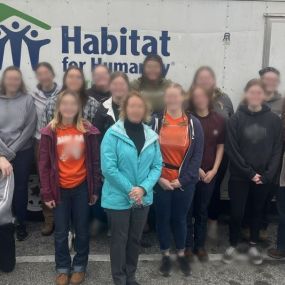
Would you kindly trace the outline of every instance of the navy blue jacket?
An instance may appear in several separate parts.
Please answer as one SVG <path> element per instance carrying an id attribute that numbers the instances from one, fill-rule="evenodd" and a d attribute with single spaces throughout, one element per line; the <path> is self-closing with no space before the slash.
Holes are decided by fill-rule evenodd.
<path id="1" fill-rule="evenodd" d="M 179 172 L 179 181 L 182 186 L 182 188 L 187 185 L 192 184 L 196 184 L 199 180 L 199 169 L 201 165 L 203 155 L 204 147 L 204 133 L 201 125 L 199 120 L 193 115 L 189 115 L 189 131 L 190 129 L 189 135 L 191 139 L 191 143 L 186 153 L 183 161 L 180 167 Z M 163 113 L 161 113 L 152 115 L 151 128 L 159 134 L 162 124 L 163 117 Z"/>

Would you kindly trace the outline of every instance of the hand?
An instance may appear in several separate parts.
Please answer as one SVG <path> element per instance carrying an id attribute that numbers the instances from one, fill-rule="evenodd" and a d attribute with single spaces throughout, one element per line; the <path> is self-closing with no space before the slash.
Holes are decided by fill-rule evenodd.
<path id="1" fill-rule="evenodd" d="M 169 191 L 174 190 L 174 188 L 168 180 L 164 178 L 160 178 L 158 182 L 158 183 L 163 190 L 167 190 Z"/>
<path id="2" fill-rule="evenodd" d="M 45 205 L 50 209 L 52 209 L 56 207 L 56 204 L 54 200 L 51 201 L 47 202 L 45 202 Z"/>
<path id="3" fill-rule="evenodd" d="M 0 159 L 0 169 L 3 175 L 3 177 L 6 177 L 12 174 L 13 168 L 11 164 L 5 157 L 1 156 Z"/>
<path id="4" fill-rule="evenodd" d="M 130 193 L 129 192 L 129 197 L 134 200 L 137 204 L 141 204 L 142 202 L 142 197 L 144 196 L 145 192 L 145 190 L 143 188 L 139 187 L 133 187 Z"/>
<path id="5" fill-rule="evenodd" d="M 207 172 L 206 175 L 203 180 L 204 183 L 209 184 L 215 176 L 217 172 L 215 170 L 211 170 Z"/>
<path id="6" fill-rule="evenodd" d="M 182 187 L 182 186 L 178 179 L 174 179 L 176 180 L 171 181 L 171 186 L 174 188 L 178 188 Z"/>
<path id="7" fill-rule="evenodd" d="M 200 168 L 199 171 L 199 176 L 200 180 L 202 180 L 203 181 L 206 176 L 206 174 L 204 170 Z"/>
<path id="8" fill-rule="evenodd" d="M 90 200 L 89 205 L 91 206 L 95 204 L 96 204 L 97 200 L 98 200 L 98 196 L 96 195 L 92 195 L 91 199 Z"/>
<path id="9" fill-rule="evenodd" d="M 262 184 L 261 177 L 261 175 L 257 174 L 251 179 L 254 183 L 258 184 Z"/>

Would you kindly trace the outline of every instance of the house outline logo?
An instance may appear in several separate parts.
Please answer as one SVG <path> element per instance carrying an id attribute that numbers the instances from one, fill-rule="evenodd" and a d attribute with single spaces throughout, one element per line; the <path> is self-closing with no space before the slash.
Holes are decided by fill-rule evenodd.
<path id="1" fill-rule="evenodd" d="M 12 57 L 12 61 L 14 66 L 20 67 L 21 63 L 22 43 L 23 45 L 23 41 L 27 47 L 29 55 L 32 68 L 35 69 L 39 61 L 40 49 L 44 46 L 50 43 L 50 39 L 37 39 L 39 34 L 37 30 L 28 25 L 25 27 L 20 27 L 20 23 L 16 20 L 12 22 L 11 27 L 6 26 L 1 24 L 2 22 L 11 17 L 15 16 L 30 23 L 31 24 L 45 30 L 50 30 L 51 26 L 37 19 L 7 5 L 0 2 L 0 70 L 2 69 L 3 59 L 4 61 L 5 49 L 9 41 L 10 43 Z"/>

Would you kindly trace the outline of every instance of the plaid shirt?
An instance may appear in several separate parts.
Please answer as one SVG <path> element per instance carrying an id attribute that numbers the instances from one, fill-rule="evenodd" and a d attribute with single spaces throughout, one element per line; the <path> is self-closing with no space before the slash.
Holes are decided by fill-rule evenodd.
<path id="1" fill-rule="evenodd" d="M 53 119 L 56 105 L 57 95 L 52 97 L 48 100 L 48 101 L 45 109 L 42 116 L 41 121 L 41 128 L 43 128 L 47 126 L 49 122 Z M 93 98 L 89 96 L 85 106 L 84 105 L 83 113 L 83 117 L 93 124 L 94 126 L 94 121 L 95 115 L 100 103 Z"/>

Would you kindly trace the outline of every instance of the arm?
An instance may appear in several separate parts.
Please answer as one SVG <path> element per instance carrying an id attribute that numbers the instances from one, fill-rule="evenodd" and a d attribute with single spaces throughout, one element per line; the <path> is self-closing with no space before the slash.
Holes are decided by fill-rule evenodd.
<path id="1" fill-rule="evenodd" d="M 261 178 L 261 180 L 263 184 L 270 183 L 272 182 L 275 176 L 276 175 L 281 163 L 283 145 L 282 142 L 282 127 L 281 120 L 279 120 L 279 124 L 278 126 L 276 135 L 274 139 L 274 143 L 271 158 L 268 164 L 268 166 Z"/>
<path id="2" fill-rule="evenodd" d="M 93 157 L 92 164 L 93 162 L 94 180 L 94 184 L 95 182 L 94 189 L 94 194 L 98 196 L 100 192 L 102 185 L 102 176 L 100 166 L 100 151 L 99 140 L 98 135 L 95 135 L 94 138 L 94 142 L 92 147 L 93 153 Z"/>
<path id="3" fill-rule="evenodd" d="M 235 117 L 230 118 L 227 125 L 227 130 L 225 148 L 227 154 L 231 163 L 242 173 L 248 178 L 251 180 L 256 174 L 254 170 L 251 166 L 247 164 L 244 158 L 241 154 L 240 148 L 238 144 L 238 134 L 237 129 L 238 127 L 237 122 L 238 124 L 236 115 Z"/>
<path id="4" fill-rule="evenodd" d="M 6 157 L 5 158 L 9 161 L 10 161 L 14 159 L 16 155 L 14 151 L 12 150 L 0 139 L 0 156 Z"/>
<path id="5" fill-rule="evenodd" d="M 28 101 L 27 110 L 27 116 L 24 127 L 21 134 L 17 139 L 17 140 L 12 143 L 9 147 L 16 154 L 18 150 L 22 149 L 29 139 L 34 136 L 35 131 L 37 123 L 37 116 L 36 111 L 32 97 L 29 103 Z M 24 96 L 28 96 L 30 95 L 26 95 Z"/>
<path id="6" fill-rule="evenodd" d="M 144 189 L 146 193 L 149 193 L 153 188 L 155 184 L 156 184 L 160 177 L 162 168 L 162 158 L 158 141 L 155 144 L 155 151 L 152 165 L 151 166 L 150 171 L 147 178 L 138 186 L 142 187 Z"/>
<path id="7" fill-rule="evenodd" d="M 50 174 L 52 167 L 50 155 L 49 150 L 50 149 L 49 144 L 49 137 L 45 135 L 41 135 L 41 138 L 39 146 L 39 161 L 38 159 L 39 172 L 41 187 L 41 195 L 44 202 L 49 202 L 53 200 L 55 200 L 54 199 L 51 192 L 50 185 Z"/>
<path id="8" fill-rule="evenodd" d="M 192 157 L 190 159 L 189 166 L 189 170 L 183 176 L 179 178 L 179 181 L 182 186 L 186 185 L 192 182 L 196 183 L 196 181 L 199 177 L 199 170 L 201 165 L 204 149 L 204 135 L 202 127 L 199 121 L 197 120 L 194 125 L 195 131 L 195 145 L 193 151 Z"/>
<path id="9" fill-rule="evenodd" d="M 134 185 L 128 180 L 128 178 L 123 175 L 118 168 L 117 146 L 117 139 L 111 135 L 109 131 L 108 131 L 104 137 L 101 146 L 101 160 L 102 162 L 101 167 L 103 176 L 112 184 L 116 186 L 121 191 L 127 194 L 131 191 Z"/>

